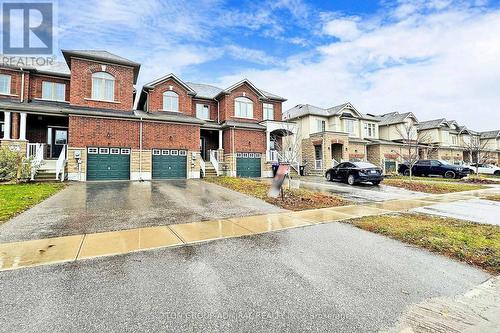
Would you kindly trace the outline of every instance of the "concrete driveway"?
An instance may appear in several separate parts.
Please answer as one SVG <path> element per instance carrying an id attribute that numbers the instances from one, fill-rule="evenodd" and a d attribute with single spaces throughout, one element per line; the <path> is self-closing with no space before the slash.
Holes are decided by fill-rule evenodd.
<path id="1" fill-rule="evenodd" d="M 0 226 L 0 243 L 43 238 L 117 230 L 151 226 L 157 226 L 223 218 L 279 212 L 282 210 L 261 200 L 212 184 L 199 180 L 177 180 L 171 181 L 137 182 L 93 182 L 72 184 L 62 191 Z"/>
<path id="2" fill-rule="evenodd" d="M 408 307 L 434 297 L 448 297 L 460 294 L 491 277 L 489 274 L 469 266 L 379 235 L 373 234 L 343 223 L 331 223 L 273 233 L 221 240 L 209 243 L 130 254 L 5 272 L 0 272 L 0 285 L 2 289 L 0 300 L 0 332 L 99 332 L 103 331 L 132 332 L 373 332 L 393 326 Z"/>
<path id="3" fill-rule="evenodd" d="M 357 203 L 378 202 L 400 199 L 412 199 L 429 195 L 421 192 L 410 191 L 405 189 L 388 186 L 383 185 L 383 184 L 376 186 L 366 183 L 357 184 L 352 186 L 341 182 L 330 182 L 322 177 L 310 177 L 302 177 L 298 180 L 293 180 L 293 186 L 300 187 L 326 193 L 338 195 Z"/>

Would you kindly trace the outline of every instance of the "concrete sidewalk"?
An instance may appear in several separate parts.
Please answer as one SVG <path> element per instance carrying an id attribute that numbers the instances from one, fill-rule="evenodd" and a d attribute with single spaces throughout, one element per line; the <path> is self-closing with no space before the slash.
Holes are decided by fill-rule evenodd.
<path id="1" fill-rule="evenodd" d="M 296 212 L 289 212 L 200 222 L 184 223 L 166 226 L 140 228 L 126 230 L 70 236 L 0 244 L 0 270 L 8 270 L 26 267 L 72 261 L 165 247 L 171 247 L 233 237 L 247 236 L 275 231 L 343 220 L 364 216 L 377 215 L 435 205 L 438 202 L 453 202 L 498 193 L 498 189 L 493 188 L 474 191 L 424 197 L 422 200 L 396 200 L 362 205 L 337 207 Z"/>

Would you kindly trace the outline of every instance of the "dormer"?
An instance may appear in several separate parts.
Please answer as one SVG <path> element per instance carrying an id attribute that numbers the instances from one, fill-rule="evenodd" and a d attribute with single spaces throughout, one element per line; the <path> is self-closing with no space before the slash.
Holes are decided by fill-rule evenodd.
<path id="1" fill-rule="evenodd" d="M 134 88 L 140 68 L 140 64 L 105 51 L 93 50 L 63 50 L 62 53 L 71 72 L 71 82 L 69 102 L 73 105 L 94 108 L 111 109 L 131 112 L 133 108 Z"/>

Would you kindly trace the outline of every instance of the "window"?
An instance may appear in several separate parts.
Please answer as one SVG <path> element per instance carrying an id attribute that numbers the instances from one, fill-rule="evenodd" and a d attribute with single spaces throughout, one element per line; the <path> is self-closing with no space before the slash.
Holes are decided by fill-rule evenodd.
<path id="1" fill-rule="evenodd" d="M 60 101 L 64 101 L 65 99 L 65 89 L 66 85 L 61 83 L 51 82 L 47 81 L 43 81 L 42 84 L 42 97 L 43 99 Z"/>
<path id="2" fill-rule="evenodd" d="M 368 137 L 375 137 L 376 135 L 376 133 L 375 124 L 371 123 L 367 123 L 366 125 L 365 123 L 365 135 Z"/>
<path id="3" fill-rule="evenodd" d="M 178 112 L 179 110 L 179 98 L 178 94 L 173 91 L 167 91 L 163 93 L 163 110 L 165 111 L 169 111 Z"/>
<path id="4" fill-rule="evenodd" d="M 97 72 L 92 75 L 92 99 L 106 101 L 114 101 L 114 95 L 115 81 L 114 77 L 110 74 L 105 72 Z"/>
<path id="5" fill-rule="evenodd" d="M 444 130 L 442 132 L 442 142 L 445 143 L 449 143 L 450 141 L 450 136 L 448 131 Z"/>
<path id="6" fill-rule="evenodd" d="M 324 132 L 326 129 L 326 122 L 323 120 L 318 119 L 316 120 L 317 130 L 319 132 Z"/>
<path id="7" fill-rule="evenodd" d="M 453 145 L 457 145 L 458 143 L 458 139 L 456 135 L 452 135 L 451 138 L 451 140 Z"/>
<path id="8" fill-rule="evenodd" d="M 196 104 L 196 117 L 202 119 L 210 119 L 209 106 L 209 105 L 200 104 Z"/>
<path id="9" fill-rule="evenodd" d="M 274 120 L 274 105 L 272 104 L 264 103 L 263 106 L 263 120 Z"/>
<path id="10" fill-rule="evenodd" d="M 243 97 L 237 97 L 235 100 L 235 115 L 236 117 L 247 118 L 253 118 L 253 103 L 250 99 Z"/>
<path id="11" fill-rule="evenodd" d="M 10 94 L 11 92 L 11 76 L 9 75 L 0 74 L 0 93 L 3 94 Z"/>
<path id="12" fill-rule="evenodd" d="M 349 133 L 350 136 L 352 136 L 356 134 L 355 131 L 355 121 L 351 119 L 344 119 L 345 132 Z"/>

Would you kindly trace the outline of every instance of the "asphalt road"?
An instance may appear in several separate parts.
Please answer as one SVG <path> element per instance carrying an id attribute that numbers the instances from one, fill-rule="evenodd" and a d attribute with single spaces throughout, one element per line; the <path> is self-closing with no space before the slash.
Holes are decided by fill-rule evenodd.
<path id="1" fill-rule="evenodd" d="M 118 256 L 4 272 L 0 273 L 0 332 L 103 332 L 107 331 L 124 332 L 258 332 L 294 331 L 331 332 L 374 332 L 394 325 L 407 307 L 433 297 L 451 296 L 462 293 L 491 277 L 487 273 L 457 262 L 342 223 L 332 223 L 248 237 L 236 238 L 189 246 L 134 253 Z"/>
<path id="2" fill-rule="evenodd" d="M 177 180 L 171 181 L 137 182 L 103 182 L 73 183 L 62 191 L 0 226 L 0 243 L 52 237 L 163 225 L 269 213 L 283 211 L 261 200 L 212 184 L 199 180 Z"/>

